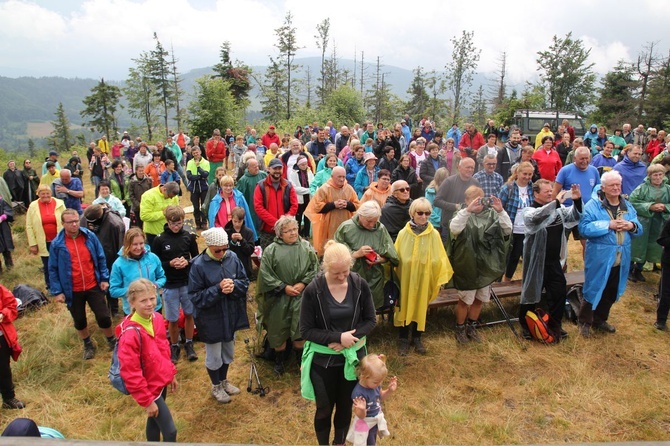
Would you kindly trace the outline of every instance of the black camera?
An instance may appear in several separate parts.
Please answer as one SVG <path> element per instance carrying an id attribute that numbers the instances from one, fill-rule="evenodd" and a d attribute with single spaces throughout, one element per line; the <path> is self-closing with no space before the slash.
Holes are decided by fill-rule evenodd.
<path id="1" fill-rule="evenodd" d="M 491 207 L 493 202 L 491 197 L 484 197 L 480 198 L 480 203 L 484 208 L 488 208 Z"/>

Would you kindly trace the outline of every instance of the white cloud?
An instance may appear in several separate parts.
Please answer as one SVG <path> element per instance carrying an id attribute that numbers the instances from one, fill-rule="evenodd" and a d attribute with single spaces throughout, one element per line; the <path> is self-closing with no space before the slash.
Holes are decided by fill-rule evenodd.
<path id="1" fill-rule="evenodd" d="M 553 35 L 563 36 L 571 31 L 591 48 L 596 72 L 604 74 L 621 58 L 633 59 L 646 40 L 660 41 L 659 48 L 663 53 L 670 43 L 665 24 L 670 16 L 670 11 L 662 0 L 646 0 L 634 6 L 623 0 L 566 0 L 549 9 L 534 0 L 520 0 L 503 3 L 486 0 L 474 2 L 457 2 L 453 0 L 423 0 L 418 4 L 395 3 L 379 0 L 361 1 L 343 0 L 333 5 L 323 5 L 305 0 L 89 0 L 82 1 L 9 0 L 0 4 L 0 75 L 51 75 L 123 79 L 132 59 L 156 46 L 152 38 L 155 30 L 166 49 L 173 45 L 181 72 L 216 64 L 221 43 L 226 40 L 231 42 L 234 57 L 251 65 L 266 64 L 269 55 L 276 55 L 274 28 L 281 26 L 287 11 L 292 11 L 300 50 L 297 57 L 321 56 L 315 43 L 316 25 L 326 17 L 330 17 L 332 38 L 337 48 L 338 58 L 359 59 L 362 50 L 370 63 L 380 55 L 382 63 L 412 69 L 419 65 L 425 68 L 442 70 L 451 56 L 452 45 L 450 39 L 465 30 L 475 30 L 475 46 L 482 50 L 478 71 L 492 74 L 497 70 L 501 54 L 506 51 L 509 82 L 518 84 L 537 75 L 536 53 L 549 47 Z"/>

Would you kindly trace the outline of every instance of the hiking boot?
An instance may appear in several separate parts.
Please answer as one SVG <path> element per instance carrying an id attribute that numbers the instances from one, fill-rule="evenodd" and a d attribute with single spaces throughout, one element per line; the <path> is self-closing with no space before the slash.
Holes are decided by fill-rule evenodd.
<path id="1" fill-rule="evenodd" d="M 211 394 L 218 402 L 222 404 L 226 404 L 231 402 L 231 398 L 225 391 L 222 386 L 222 382 L 216 385 L 212 385 L 212 389 Z"/>
<path id="2" fill-rule="evenodd" d="M 481 340 L 474 324 L 467 324 L 466 327 L 466 335 L 468 339 L 472 341 L 477 343 L 481 343 Z"/>
<path id="3" fill-rule="evenodd" d="M 657 329 L 663 331 L 665 331 L 667 327 L 666 328 L 666 323 L 662 323 L 657 321 L 652 325 Z"/>
<path id="4" fill-rule="evenodd" d="M 227 379 L 223 381 L 222 380 L 221 386 L 225 393 L 229 395 L 236 395 L 240 394 L 240 389 L 233 385 Z"/>
<path id="5" fill-rule="evenodd" d="M 176 365 L 178 363 L 180 355 L 181 349 L 180 345 L 178 344 L 173 344 L 170 346 L 171 352 L 171 362 Z"/>
<path id="6" fill-rule="evenodd" d="M 533 339 L 532 335 L 530 331 L 527 327 L 522 327 L 521 332 L 523 339 L 527 340 L 531 340 Z"/>
<path id="7" fill-rule="evenodd" d="M 413 338 L 411 343 L 418 354 L 425 355 L 427 351 L 425 347 L 422 342 L 421 338 Z"/>
<path id="8" fill-rule="evenodd" d="M 635 280 L 633 281 L 638 282 L 646 282 L 646 279 L 642 273 L 642 271 L 638 269 L 634 269 L 633 273 L 632 274 Z"/>
<path id="9" fill-rule="evenodd" d="M 409 340 L 407 339 L 402 338 L 398 340 L 398 355 L 401 356 L 407 356 L 409 352 Z"/>
<path id="10" fill-rule="evenodd" d="M 107 340 L 109 351 L 114 351 L 115 348 L 118 341 L 116 337 Z"/>
<path id="11" fill-rule="evenodd" d="M 588 338 L 591 336 L 590 329 L 591 326 L 588 324 L 580 324 L 579 327 L 579 333 L 582 337 L 587 338 Z"/>
<path id="12" fill-rule="evenodd" d="M 616 328 L 612 325 L 605 321 L 598 324 L 594 324 L 593 327 L 596 330 L 608 333 L 614 333 L 616 332 Z"/>
<path id="13" fill-rule="evenodd" d="M 457 325 L 456 328 L 455 333 L 455 337 L 458 343 L 461 344 L 465 344 L 469 342 L 469 339 L 467 335 L 466 329 L 466 325 L 464 324 L 462 325 Z"/>
<path id="14" fill-rule="evenodd" d="M 628 276 L 628 280 L 632 282 L 637 283 L 638 280 L 637 279 L 633 271 L 630 271 Z"/>
<path id="15" fill-rule="evenodd" d="M 94 358 L 96 354 L 96 349 L 95 345 L 91 344 L 84 346 L 83 359 L 85 360 L 89 360 Z"/>
<path id="16" fill-rule="evenodd" d="M 2 407 L 4 409 L 21 409 L 25 408 L 25 407 L 24 403 L 19 400 L 15 398 L 11 398 L 9 399 L 3 400 Z"/>
<path id="17" fill-rule="evenodd" d="M 184 344 L 184 348 L 186 356 L 189 361 L 194 361 L 198 359 L 198 357 L 195 351 L 193 342 L 191 341 L 192 342 L 187 342 Z"/>

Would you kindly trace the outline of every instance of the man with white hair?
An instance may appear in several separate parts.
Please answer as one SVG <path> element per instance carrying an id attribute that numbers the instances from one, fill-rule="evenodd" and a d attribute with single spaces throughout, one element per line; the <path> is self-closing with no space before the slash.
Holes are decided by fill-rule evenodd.
<path id="1" fill-rule="evenodd" d="M 579 226 L 580 234 L 587 239 L 585 257 L 585 279 L 583 291 L 583 300 L 578 317 L 580 336 L 589 337 L 592 329 L 613 334 L 617 329 L 608 323 L 609 313 L 612 306 L 624 292 L 627 284 L 628 270 L 631 260 L 631 238 L 641 235 L 642 227 L 637 218 L 637 213 L 629 201 L 622 196 L 622 178 L 618 171 L 609 171 L 602 176 L 601 198 L 591 200 L 585 205 Z"/>
<path id="2" fill-rule="evenodd" d="M 584 205 L 591 199 L 592 193 L 595 188 L 600 182 L 600 176 L 596 167 L 590 165 L 591 153 L 589 148 L 583 146 L 575 149 L 574 158 L 572 163 L 561 168 L 554 183 L 552 195 L 552 200 L 555 200 L 561 191 L 570 191 L 573 185 L 579 185 L 581 194 L 581 200 Z M 576 225 L 566 233 L 567 237 L 571 232 L 575 240 L 580 240 L 583 255 L 586 245 L 586 240 L 581 239 L 578 227 Z M 572 199 L 568 198 L 563 201 L 567 208 L 573 204 Z"/>

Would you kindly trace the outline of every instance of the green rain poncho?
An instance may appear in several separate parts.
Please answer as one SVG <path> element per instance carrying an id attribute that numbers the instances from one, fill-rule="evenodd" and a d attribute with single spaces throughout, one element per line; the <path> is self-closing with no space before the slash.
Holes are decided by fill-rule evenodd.
<path id="1" fill-rule="evenodd" d="M 397 266 L 399 259 L 392 240 L 386 228 L 380 222 L 376 223 L 371 231 L 360 225 L 358 215 L 357 215 L 342 223 L 334 235 L 335 240 L 348 246 L 353 252 L 365 245 L 371 246 L 378 255 L 387 259 L 392 265 Z M 384 264 L 376 264 L 372 266 L 368 266 L 363 257 L 355 260 L 352 270 L 358 273 L 368 282 L 376 309 L 382 307 L 384 302 L 383 289 L 388 272 Z"/>
<path id="2" fill-rule="evenodd" d="M 631 248 L 631 261 L 638 263 L 643 263 L 648 262 L 657 263 L 661 261 L 662 247 L 656 241 L 663 227 L 665 222 L 670 216 L 670 188 L 665 177 L 660 187 L 654 187 L 650 182 L 649 176 L 644 182 L 637 187 L 630 195 L 629 200 L 637 212 L 637 217 L 643 228 L 643 232 L 641 236 L 632 239 Z M 650 211 L 650 206 L 657 203 L 661 203 L 665 205 L 665 209 L 662 213 Z"/>
<path id="3" fill-rule="evenodd" d="M 465 210 L 461 210 L 451 222 L 450 227 L 452 234 L 452 251 L 450 257 L 451 264 L 454 270 L 453 281 L 455 288 L 459 290 L 473 290 L 485 287 L 501 277 L 506 267 L 507 250 L 509 245 L 509 235 L 511 231 L 511 223 L 505 211 L 500 212 L 506 217 L 509 228 L 503 228 L 498 213 L 490 207 L 478 214 L 471 214 Z M 464 229 L 456 236 L 454 229 L 461 218 L 468 218 Z"/>
<path id="4" fill-rule="evenodd" d="M 269 245 L 263 253 L 256 286 L 259 321 L 268 331 L 268 338 L 273 349 L 282 343 L 287 339 L 274 339 L 275 327 L 282 327 L 290 323 L 292 335 L 297 337 L 301 296 L 293 297 L 284 294 L 285 285 L 291 285 L 301 282 L 307 285 L 314 279 L 318 270 L 318 259 L 315 251 L 307 241 L 300 239 L 295 244 L 285 244 L 281 238 L 277 237 L 273 243 Z"/>

